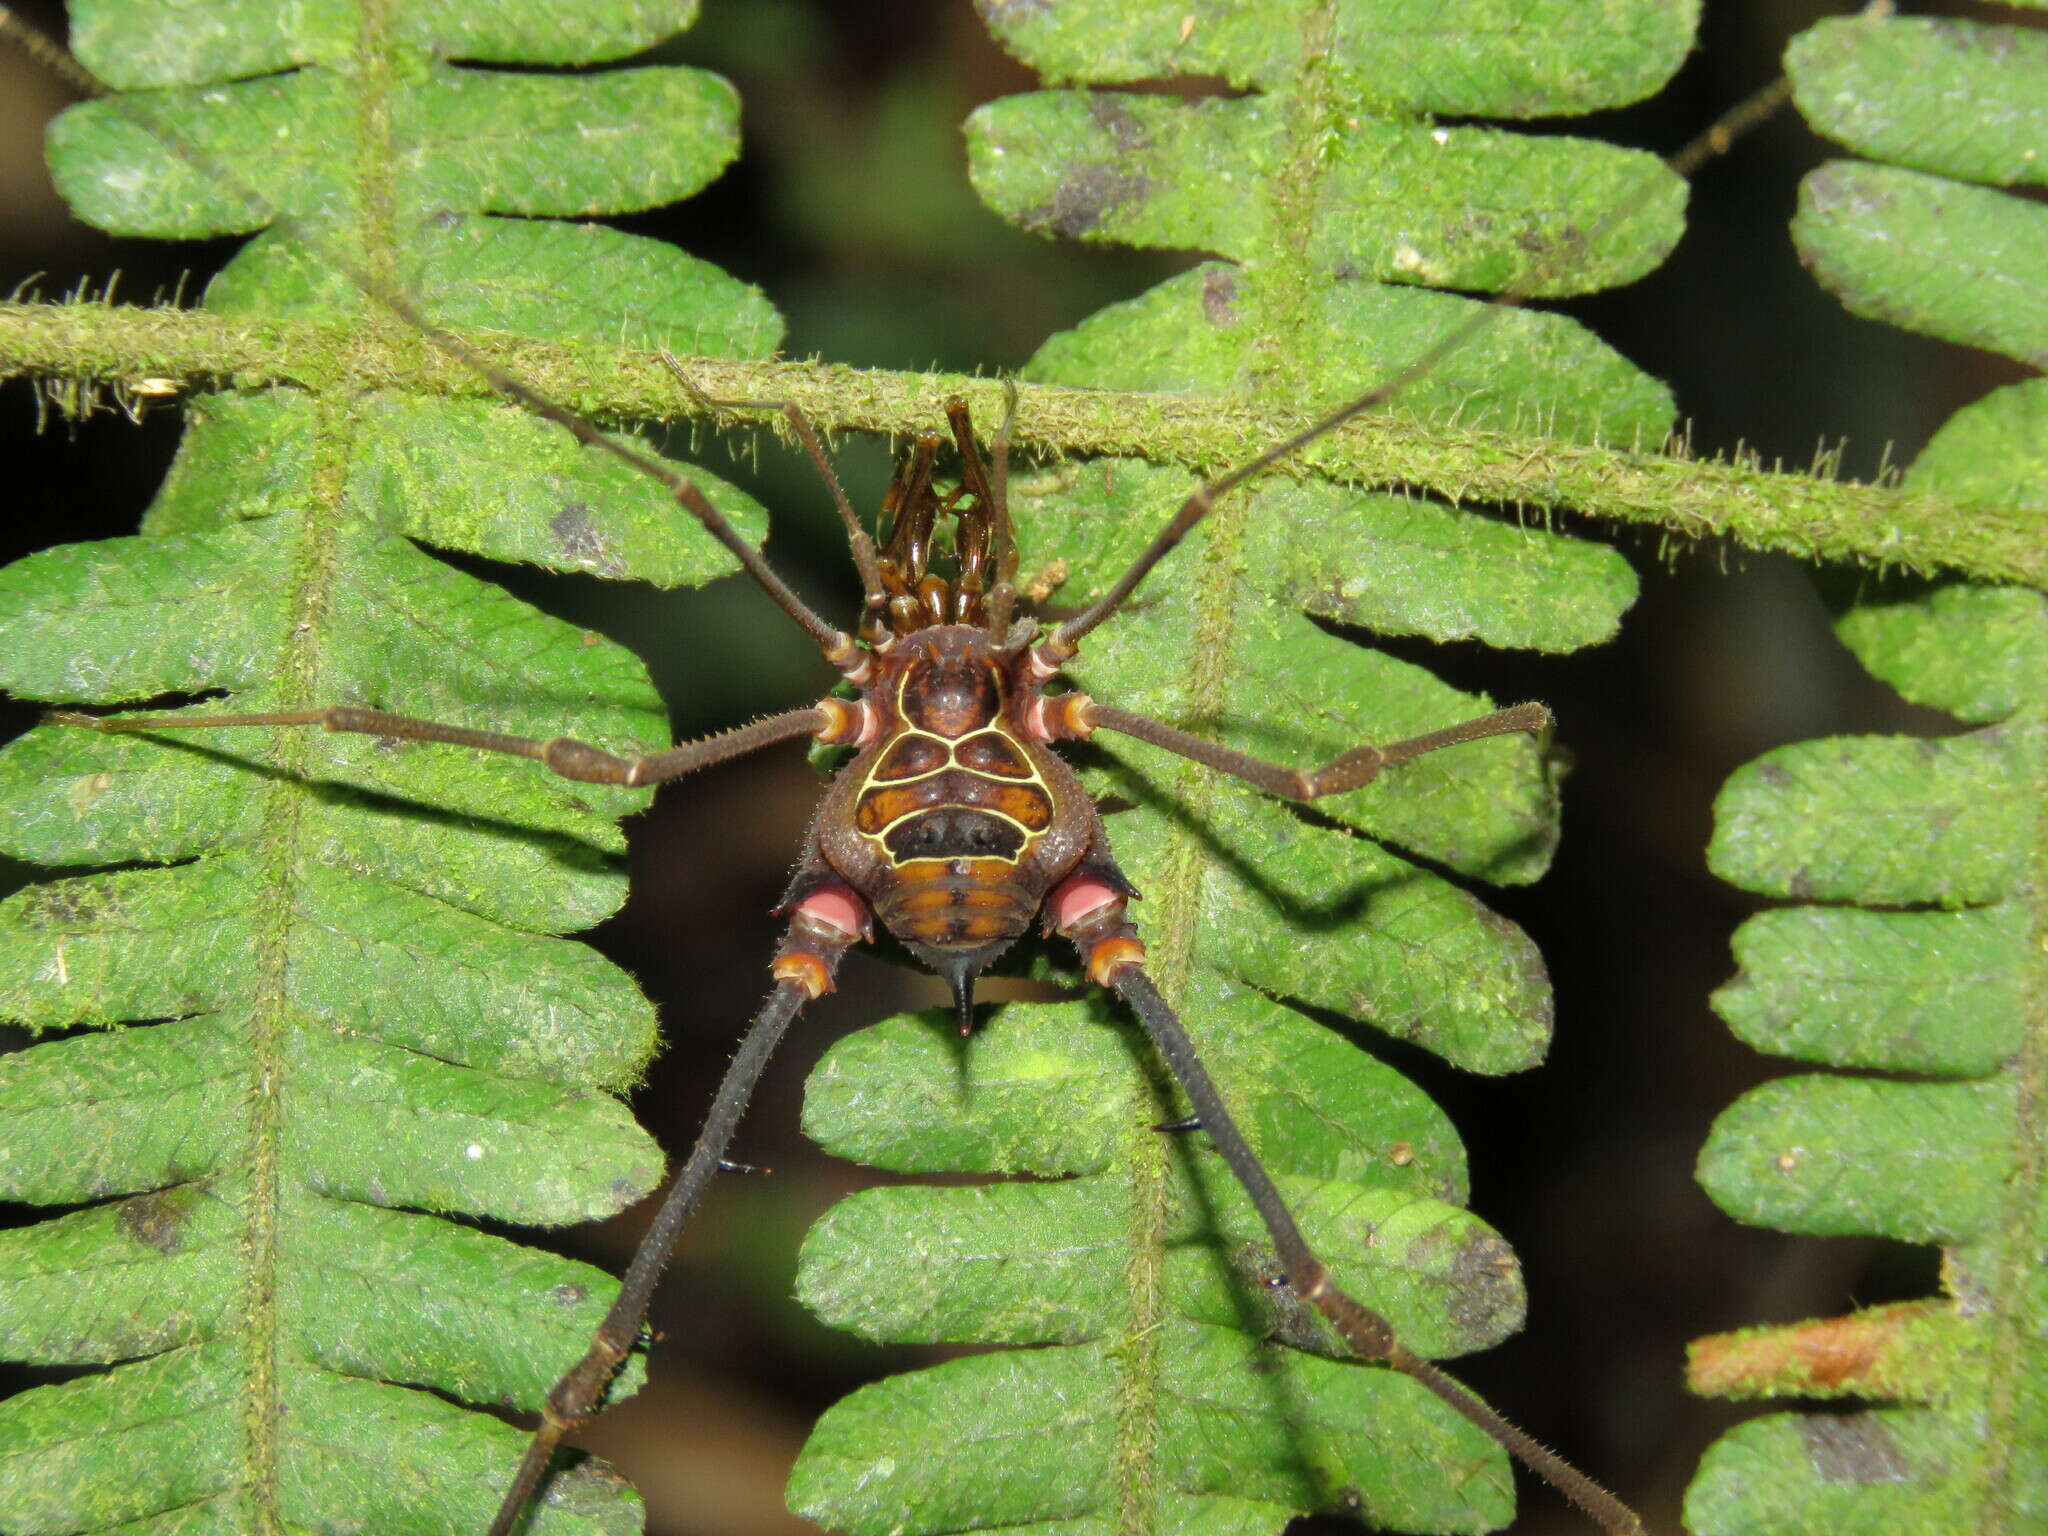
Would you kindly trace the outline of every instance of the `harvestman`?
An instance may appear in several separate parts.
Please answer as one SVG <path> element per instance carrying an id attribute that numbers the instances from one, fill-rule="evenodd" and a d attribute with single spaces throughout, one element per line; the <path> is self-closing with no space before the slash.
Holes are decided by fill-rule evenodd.
<path id="1" fill-rule="evenodd" d="M 1116 992 L 1138 1017 L 1192 1104 L 1195 1118 L 1248 1194 L 1274 1245 L 1286 1285 L 1324 1316 L 1355 1355 L 1402 1370 L 1491 1436 L 1612 1531 L 1641 1529 L 1620 1503 L 1402 1345 L 1386 1320 L 1336 1287 L 1219 1095 L 1178 1018 L 1145 971 L 1145 950 L 1125 912 L 1130 894 L 1093 803 L 1050 744 L 1108 730 L 1127 734 L 1286 798 L 1302 802 L 1367 785 L 1386 767 L 1486 736 L 1543 731 L 1551 719 L 1542 704 L 1526 703 L 1385 747 L 1363 745 L 1310 772 L 1267 762 L 1076 692 L 1045 692 L 1091 631 L 1110 618 L 1220 497 L 1377 401 L 1368 395 L 1195 492 L 1100 599 L 1048 630 L 1015 615 L 1017 554 L 1006 514 L 1007 424 L 984 462 L 963 401 L 946 409 L 963 470 L 961 486 L 943 497 L 932 483 L 938 438 L 924 436 L 901 464 L 884 502 L 881 546 L 862 529 L 801 412 L 785 409 L 830 484 L 864 586 L 858 638 L 813 613 L 689 481 L 494 371 L 498 387 L 660 480 L 812 640 L 857 696 L 835 697 L 662 753 L 624 759 L 572 738 L 531 739 L 347 706 L 284 712 L 110 719 L 60 712 L 53 719 L 106 732 L 298 725 L 521 755 L 574 782 L 650 787 L 796 736 L 857 749 L 818 806 L 781 907 L 791 921 L 770 969 L 776 984 L 740 1042 L 702 1129 L 585 1357 L 550 1391 L 540 1426 L 491 1531 L 509 1533 L 565 1432 L 588 1418 L 635 1341 L 661 1268 L 722 1158 L 762 1069 L 801 1007 L 832 989 L 841 957 L 879 922 L 950 983 L 963 1029 L 971 1018 L 973 979 L 1035 924 L 1074 943 L 1089 979 Z M 934 533 L 941 517 L 956 521 L 950 575 L 933 569 Z"/>
<path id="2" fill-rule="evenodd" d="M 722 1158 L 763 1067 L 802 1006 L 831 990 L 841 957 L 879 922 L 949 983 L 963 1030 L 971 1020 L 974 978 L 1033 925 L 1072 941 L 1091 980 L 1117 993 L 1139 1019 L 1268 1231 L 1286 1287 L 1318 1310 L 1354 1354 L 1405 1373 L 1498 1442 L 1611 1532 L 1640 1532 L 1635 1514 L 1402 1345 L 1385 1319 L 1336 1287 L 1224 1104 L 1177 1016 L 1145 971 L 1145 950 L 1125 912 L 1130 894 L 1093 803 L 1051 745 L 1106 730 L 1131 736 L 1284 798 L 1304 802 L 1367 785 L 1385 768 L 1484 737 L 1546 730 L 1548 709 L 1529 702 L 1384 747 L 1364 744 L 1309 772 L 1262 760 L 1076 692 L 1045 691 L 1092 631 L 1115 615 L 1154 568 L 1228 493 L 1420 378 L 1521 292 L 1506 293 L 1389 380 L 1193 493 L 1108 590 L 1080 612 L 1046 629 L 1018 615 L 1017 556 L 1006 505 L 1009 419 L 982 456 L 964 401 L 946 409 L 963 476 L 949 494 L 933 484 L 939 437 L 923 435 L 902 461 L 882 506 L 880 545 L 861 525 L 801 411 L 781 408 L 832 492 L 863 587 L 858 635 L 843 632 L 809 609 L 691 482 L 506 374 L 381 285 L 352 273 L 370 295 L 510 398 L 662 484 L 814 643 L 852 691 L 666 752 L 624 759 L 572 738 L 532 739 L 346 706 L 269 713 L 109 719 L 64 712 L 52 719 L 105 732 L 304 725 L 523 756 L 574 782 L 650 787 L 796 736 L 855 749 L 815 813 L 781 908 L 790 921 L 771 968 L 775 986 L 743 1037 L 694 1144 L 585 1356 L 550 1391 L 539 1427 L 490 1530 L 509 1533 L 544 1476 L 564 1433 L 589 1417 L 638 1335 L 659 1272 Z M 1776 104 L 1771 92 L 1739 107 L 1672 163 L 1685 172 Z M 934 540 L 943 519 L 954 520 L 950 552 Z"/>

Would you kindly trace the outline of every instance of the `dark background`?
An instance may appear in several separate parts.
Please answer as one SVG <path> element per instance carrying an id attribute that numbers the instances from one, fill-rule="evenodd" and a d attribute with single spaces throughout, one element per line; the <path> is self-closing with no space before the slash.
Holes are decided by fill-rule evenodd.
<path id="1" fill-rule="evenodd" d="M 1511 1081 L 1474 1080 L 1406 1051 L 1394 1058 L 1450 1110 L 1471 1144 L 1476 1206 L 1521 1252 L 1532 1300 L 1528 1332 L 1458 1371 L 1510 1417 L 1614 1487 L 1665 1532 L 1700 1450 L 1738 1412 L 1688 1400 L 1679 1382 L 1686 1339 L 1750 1322 L 1791 1320 L 1932 1289 L 1932 1253 L 1871 1242 L 1794 1240 L 1735 1226 L 1692 1183 L 1691 1165 L 1713 1116 L 1747 1086 L 1783 1070 L 1733 1041 L 1705 1004 L 1731 970 L 1726 938 L 1752 903 L 1705 872 L 1711 798 L 1730 770 L 1773 745 L 1825 733 L 1953 729 L 1864 678 L 1833 640 L 1804 574 L 1786 561 L 1708 544 L 1680 549 L 1620 530 L 1644 578 L 1644 596 L 1615 644 L 1562 660 L 1440 648 L 1430 661 L 1461 684 L 1551 703 L 1576 766 L 1566 786 L 1564 848 L 1537 888 L 1488 898 L 1535 934 L 1558 989 L 1558 1041 L 1546 1067 Z M 786 352 L 890 368 L 1012 369 L 1050 332 L 1146 287 L 1188 260 L 1047 243 L 1003 226 L 967 189 L 957 124 L 975 104 L 1035 83 L 986 38 L 966 0 L 709 0 L 707 18 L 667 56 L 718 68 L 740 87 L 748 131 L 743 161 L 708 193 L 668 213 L 631 220 L 762 286 L 791 322 Z M 937 983 L 855 956 L 843 992 L 805 1019 L 743 1129 L 736 1156 L 774 1168 L 771 1178 L 722 1180 L 656 1303 L 655 1385 L 591 1436 L 647 1493 L 656 1532 L 744 1533 L 791 1528 L 779 1487 L 811 1416 L 861 1381 L 933 1353 L 877 1350 L 820 1327 L 787 1298 L 796 1245 L 809 1220 L 863 1175 L 812 1150 L 795 1133 L 801 1080 L 831 1038 L 904 1005 L 937 1001 Z M 1664 270 L 1629 289 L 1568 307 L 1675 389 L 1701 452 L 1747 447 L 1803 466 L 1820 444 L 1847 440 L 1846 473 L 1907 461 L 1952 409 L 2014 375 L 2006 364 L 1850 318 L 1801 272 L 1785 232 L 1798 174 L 1826 151 L 1789 113 L 1708 170 L 1696 190 L 1692 233 Z M 687 780 L 632 823 L 634 900 L 594 937 L 661 1001 L 668 1047 L 637 1104 L 667 1147 L 685 1148 L 737 1030 L 760 996 L 777 925 L 768 914 L 819 786 L 798 752 L 785 751 Z M 540 605 L 625 640 L 647 657 L 687 737 L 815 697 L 827 678 L 805 644 L 737 579 L 679 597 L 514 572 L 515 585 Z M 10 488 L 0 539 L 27 548 L 130 530 L 175 441 L 176 412 L 35 429 L 25 385 L 0 415 Z M 46 296 L 120 269 L 122 295 L 143 300 L 225 254 L 109 241 L 68 221 L 39 181 L 38 122 L 64 98 L 0 46 L 0 284 L 36 275 Z M 1568 126 L 1667 153 L 1770 75 L 1785 39 L 1834 5 L 1711 2 L 1701 49 L 1655 104 Z M 778 518 L 770 551 L 827 612 L 850 615 L 852 583 L 822 495 L 802 464 L 768 448 L 753 485 Z M 566 1238 L 571 1249 L 617 1267 L 635 1243 L 642 1210 Z M 840 463 L 859 504 L 873 503 L 887 449 L 851 443 Z M 1586 1523 L 1535 1488 L 1516 1531 L 1585 1533 Z"/>

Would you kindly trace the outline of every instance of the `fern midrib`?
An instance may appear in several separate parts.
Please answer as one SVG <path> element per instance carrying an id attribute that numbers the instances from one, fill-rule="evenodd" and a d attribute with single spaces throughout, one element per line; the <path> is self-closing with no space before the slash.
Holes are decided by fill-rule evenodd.
<path id="1" fill-rule="evenodd" d="M 1136 1536 L 1159 1531 L 1161 1485 L 1157 1470 L 1161 1425 L 1160 1329 L 1166 1318 L 1164 1287 L 1165 1240 L 1170 1218 L 1169 1158 L 1179 1153 L 1156 1128 L 1160 1100 L 1142 1092 L 1134 1101 L 1134 1117 L 1126 1140 L 1131 1224 L 1124 1280 L 1129 1294 L 1129 1333 L 1118 1345 L 1121 1365 L 1116 1457 L 1120 1532 Z M 1173 818 L 1144 933 L 1148 968 L 1164 996 L 1173 1002 L 1199 1052 L 1201 1031 L 1184 1006 L 1194 968 L 1206 852 L 1194 828 L 1203 823 L 1219 788 L 1213 771 L 1188 763 L 1172 782 L 1171 801 L 1186 813 Z M 1207 519 L 1205 540 L 1182 556 L 1196 565 L 1197 623 L 1186 660 L 1189 708 L 1179 724 L 1198 729 L 1212 721 L 1226 695 L 1225 662 L 1234 625 L 1233 572 L 1242 537 L 1241 496 L 1235 506 L 1220 507 Z M 1174 1092 L 1156 1058 L 1148 1058 L 1158 1090 Z"/>
<path id="2" fill-rule="evenodd" d="M 284 1097 L 290 1089 L 287 1044 L 303 818 L 308 803 L 304 780 L 311 763 L 311 741 L 305 729 L 273 728 L 270 760 L 279 773 L 270 780 L 257 832 L 264 895 L 256 934 L 257 968 L 250 1010 L 250 1080 L 247 1097 L 250 1182 L 245 1305 L 248 1350 L 244 1413 L 245 1434 L 244 1491 L 256 1533 L 282 1532 L 278 1438 L 287 1410 L 279 1357 L 284 1328 L 280 1310 L 286 1112 Z M 321 676 L 321 646 L 336 560 L 336 534 L 346 476 L 346 442 L 333 401 L 318 396 L 312 502 L 305 510 L 295 562 L 292 619 L 272 673 L 288 699 L 312 696 Z"/>
<path id="3" fill-rule="evenodd" d="M 2048 550 L 2035 513 L 1895 487 L 1840 482 L 1748 462 L 1699 459 L 1424 424 L 1391 415 L 1355 424 L 1317 447 L 1318 473 L 1353 485 L 1399 483 L 1457 500 L 1572 509 L 1614 523 L 1650 525 L 1686 539 L 1722 538 L 1808 560 L 1854 560 L 1921 575 L 1944 570 L 2048 590 Z M 458 363 L 355 325 L 268 321 L 187 311 L 0 301 L 0 375 L 128 383 L 150 377 L 197 385 L 228 377 L 248 388 L 320 378 L 462 398 L 489 397 L 491 388 Z M 1219 469 L 1307 424 L 1300 412 L 1271 406 L 1024 383 L 1018 387 L 1018 447 L 1053 455 L 1111 455 Z M 933 399 L 961 395 L 980 419 L 1002 417 L 1002 386 L 968 375 L 865 370 L 800 362 L 685 359 L 692 380 L 709 398 L 789 401 L 821 428 L 906 438 L 930 427 Z M 680 395 L 659 354 L 562 343 L 519 342 L 475 332 L 462 339 L 564 404 L 596 419 L 682 420 L 699 409 Z"/>
<path id="4" fill-rule="evenodd" d="M 266 855 L 262 863 L 267 900 L 256 934 L 258 965 L 249 1015 L 248 1154 L 250 1170 L 245 1298 L 241 1309 L 247 1349 L 245 1359 L 243 1496 L 249 1512 L 251 1531 L 266 1536 L 284 1529 L 278 1502 L 278 1426 L 283 1420 L 285 1405 L 278 1360 L 281 1326 L 279 1299 L 282 1110 L 279 1104 L 282 1080 L 294 881 L 291 854 L 299 812 L 298 797 L 289 788 L 273 788 L 259 825 Z"/>
<path id="5" fill-rule="evenodd" d="M 1147 1123 L 1138 1124 L 1129 1162 L 1134 1216 L 1126 1278 L 1132 1299 L 1118 1437 L 1120 1528 L 1129 1533 L 1153 1530 L 1158 1512 L 1157 1477 L 1133 1475 L 1155 1467 L 1160 1436 L 1158 1330 L 1165 1308 L 1162 1290 L 1169 1148 L 1149 1123 L 1150 1105 L 1139 1104 Z M 1329 109 L 1326 74 L 1319 66 L 1330 39 L 1330 7 L 1325 4 L 1303 19 L 1302 89 L 1285 94 L 1291 155 L 1268 189 L 1276 255 L 1265 270 L 1269 326 L 1260 342 L 1261 355 L 1289 399 L 1308 399 L 1299 335 L 1314 295 L 1307 251 L 1312 228 L 1321 125 Z M 1254 491 L 1228 497 L 1207 519 L 1201 541 L 1181 557 L 1194 567 L 1195 615 L 1184 666 L 1178 726 L 1212 732 L 1227 713 L 1238 620 L 1239 584 Z M 1198 765 L 1184 764 L 1172 783 L 1172 801 L 1183 810 L 1168 837 L 1146 935 L 1150 969 L 1167 999 L 1186 999 L 1195 970 L 1208 851 L 1198 831 L 1223 794 L 1251 792 Z M 1201 1028 L 1183 1007 L 1183 1023 L 1199 1050 Z M 1218 1084 L 1227 1101 L 1235 1097 L 1228 1084 Z"/>
<path id="6" fill-rule="evenodd" d="M 249 1152 L 251 1172 L 249 1264 L 245 1313 L 251 1338 L 245 1401 L 245 1491 L 253 1532 L 276 1536 L 287 1528 L 281 1504 L 280 1429 L 289 1414 L 280 1358 L 286 1331 L 279 1298 L 288 1174 L 285 1164 L 291 997 L 308 776 L 314 765 L 313 733 L 305 727 L 277 727 L 272 730 L 274 775 L 258 827 L 266 898 L 258 932 L 258 978 L 251 1010 Z M 286 707 L 324 702 L 332 686 L 324 652 L 356 433 L 352 409 L 340 386 L 313 390 L 312 472 L 293 569 L 292 617 L 272 675 Z M 387 20 L 382 0 L 361 0 L 356 64 L 355 237 L 348 246 L 381 278 L 395 270 L 390 173 L 394 155 L 388 97 L 393 84 Z M 299 1095 L 297 1111 L 307 1113 L 311 1095 Z"/>
<path id="7" fill-rule="evenodd" d="M 2027 1323 L 2034 1315 L 2028 1292 L 2047 1289 L 2036 1282 L 2037 1233 L 2044 1229 L 2043 1202 L 2048 1196 L 2048 770 L 2048 709 L 2037 706 L 2003 727 L 2019 738 L 2014 758 L 2033 775 L 2025 790 L 2035 806 L 2032 877 L 2027 883 L 2032 955 L 2021 1048 L 2008 1069 L 2017 1079 L 2015 1126 L 2001 1218 L 1998 1298 L 1991 1325 L 1993 1340 L 1987 1409 L 1988 1443 L 1984 1496 L 1979 1505 L 1982 1536 L 2017 1536 L 2012 1488 L 2015 1452 L 2024 1432 L 2020 1386 L 2039 1367 L 2039 1344 Z"/>
<path id="8" fill-rule="evenodd" d="M 368 278 L 381 291 L 398 292 L 395 170 L 400 152 L 393 133 L 392 106 L 395 84 L 394 31 L 391 25 L 388 0 L 358 0 L 358 27 L 355 59 L 357 103 L 354 173 L 356 238 L 351 247 L 362 252 Z"/>
<path id="9" fill-rule="evenodd" d="M 1327 68 L 1334 6 L 1327 2 L 1305 10 L 1300 22 L 1300 51 L 1297 67 L 1280 99 L 1284 110 L 1289 151 L 1277 174 L 1265 185 L 1269 216 L 1276 235 L 1270 258 L 1260 263 L 1268 301 L 1267 323 L 1256 343 L 1262 376 L 1269 375 L 1280 384 L 1282 398 L 1313 400 L 1314 395 L 1303 390 L 1302 350 L 1297 342 L 1314 298 L 1309 254 L 1315 221 L 1317 169 L 1331 101 Z"/>

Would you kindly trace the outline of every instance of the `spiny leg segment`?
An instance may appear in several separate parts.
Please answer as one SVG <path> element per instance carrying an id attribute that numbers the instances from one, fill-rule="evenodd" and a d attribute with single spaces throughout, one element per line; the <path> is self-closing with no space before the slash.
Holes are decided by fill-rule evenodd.
<path id="1" fill-rule="evenodd" d="M 550 1390 L 532 1439 L 490 1525 L 488 1536 L 510 1536 L 534 1496 L 565 1433 L 586 1421 L 599 1406 L 616 1370 L 637 1341 L 654 1289 L 677 1241 L 713 1177 L 720 1171 L 726 1150 L 764 1069 L 803 1005 L 830 990 L 844 951 L 860 937 L 800 910 L 794 915 L 771 970 L 776 984 L 745 1033 L 723 1077 L 697 1139 L 621 1280 L 621 1288 L 584 1355 Z"/>
<path id="2" fill-rule="evenodd" d="M 48 717 L 53 723 L 83 727 L 106 733 L 130 733 L 255 726 L 318 726 L 328 731 L 447 744 L 533 759 L 566 780 L 634 787 L 659 784 L 788 738 L 830 732 L 837 716 L 825 705 L 802 707 L 663 752 L 623 758 L 570 737 L 531 738 L 440 723 L 373 709 L 339 706 L 287 712 L 106 718 L 73 711 L 54 711 Z"/>
<path id="3" fill-rule="evenodd" d="M 1361 745 L 1315 770 L 1294 769 L 1246 754 L 1142 715 L 1097 701 L 1087 695 L 1069 694 L 1057 700 L 1062 727 L 1078 737 L 1103 728 L 1134 737 L 1240 779 L 1278 797 L 1304 802 L 1365 786 L 1385 769 L 1447 747 L 1494 736 L 1517 734 L 1542 735 L 1553 721 L 1548 707 L 1536 702 L 1521 703 L 1463 723 L 1383 746 Z"/>
<path id="4" fill-rule="evenodd" d="M 1507 1450 L 1613 1536 L 1644 1536 L 1640 1518 L 1612 1494 L 1487 1406 L 1429 1361 L 1403 1346 L 1388 1320 L 1335 1285 L 1328 1267 L 1310 1246 L 1284 1199 L 1227 1108 L 1187 1032 L 1144 968 L 1144 951 L 1120 894 L 1104 891 L 1104 899 L 1061 922 L 1059 930 L 1077 946 L 1089 978 L 1117 993 L 1136 1015 L 1194 1109 L 1194 1117 L 1249 1198 L 1272 1240 L 1286 1286 L 1303 1302 L 1315 1308 L 1357 1359 L 1384 1364 L 1411 1378 Z"/>

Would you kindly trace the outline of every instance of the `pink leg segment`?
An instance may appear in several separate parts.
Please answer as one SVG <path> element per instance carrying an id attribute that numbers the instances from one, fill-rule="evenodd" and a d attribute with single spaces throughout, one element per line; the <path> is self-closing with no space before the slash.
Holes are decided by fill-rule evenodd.
<path id="1" fill-rule="evenodd" d="M 1123 893 L 1099 879 L 1086 875 L 1076 875 L 1056 886 L 1045 898 L 1044 908 L 1055 931 L 1065 932 L 1081 919 L 1109 904 L 1124 901 Z"/>
<path id="2" fill-rule="evenodd" d="M 847 935 L 849 939 L 865 939 L 871 935 L 872 925 L 868 907 L 850 887 L 840 884 L 820 886 L 795 904 L 794 911 Z"/>

